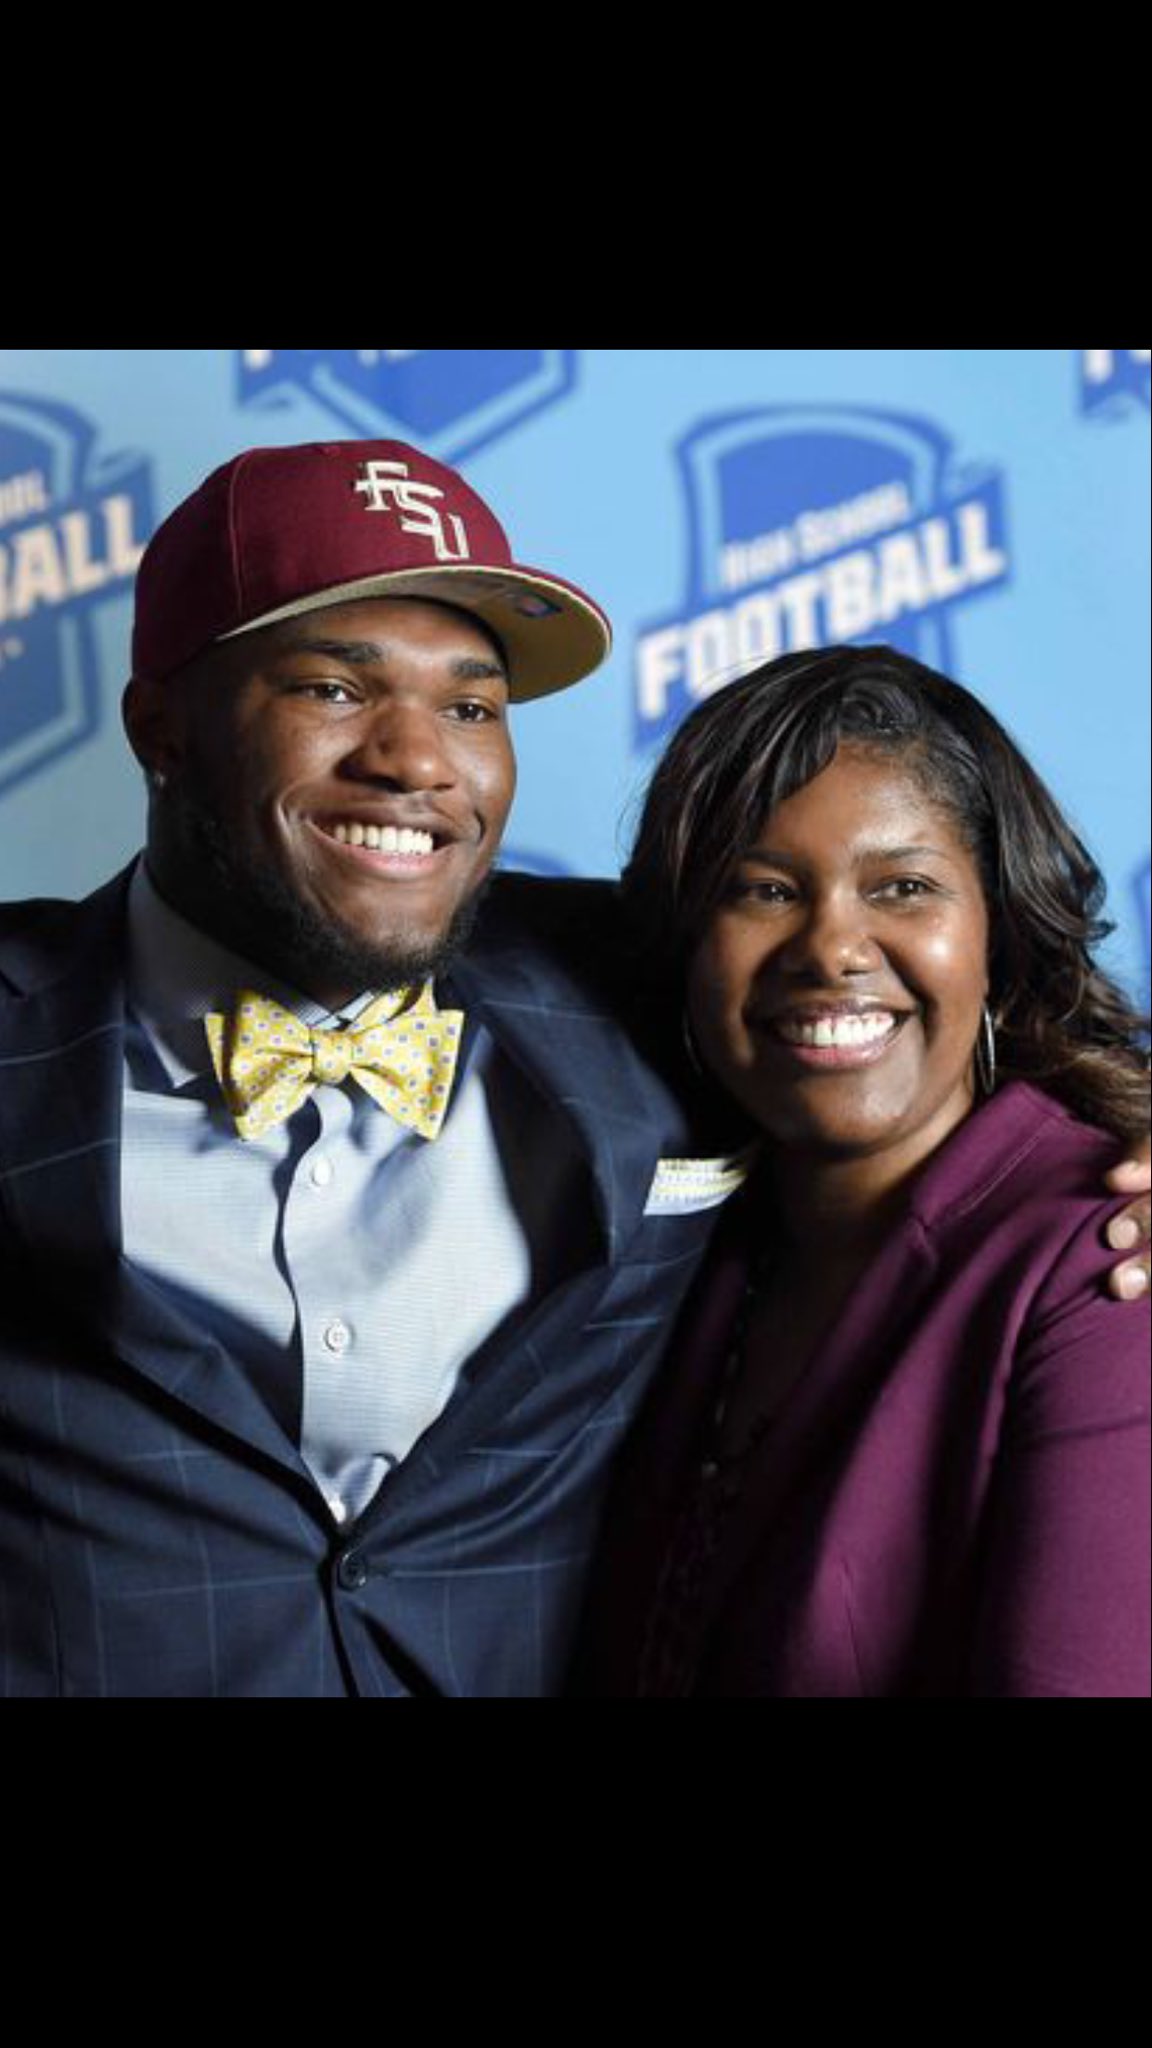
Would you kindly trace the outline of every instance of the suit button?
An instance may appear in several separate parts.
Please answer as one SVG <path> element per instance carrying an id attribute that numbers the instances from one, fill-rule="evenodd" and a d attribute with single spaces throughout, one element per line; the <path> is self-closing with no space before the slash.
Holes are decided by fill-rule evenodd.
<path id="1" fill-rule="evenodd" d="M 369 1582 L 370 1573 L 361 1553 L 354 1551 L 348 1551 L 340 1557 L 337 1564 L 337 1576 L 340 1587 L 345 1591 L 354 1592 L 362 1591 Z"/>

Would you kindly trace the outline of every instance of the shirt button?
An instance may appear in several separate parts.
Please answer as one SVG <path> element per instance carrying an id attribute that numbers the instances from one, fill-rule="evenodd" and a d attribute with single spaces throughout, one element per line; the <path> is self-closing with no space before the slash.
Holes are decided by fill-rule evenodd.
<path id="1" fill-rule="evenodd" d="M 339 1558 L 337 1566 L 337 1576 L 340 1587 L 345 1591 L 354 1592 L 362 1591 L 368 1584 L 370 1575 L 363 1556 L 356 1551 L 349 1551 Z"/>
<path id="2" fill-rule="evenodd" d="M 352 1344 L 352 1333 L 346 1324 L 338 1320 L 328 1326 L 324 1333 L 324 1344 L 329 1351 L 338 1356 L 345 1354 Z"/>
<path id="3" fill-rule="evenodd" d="M 314 1162 L 310 1171 L 311 1184 L 318 1190 L 323 1190 L 330 1187 L 335 1177 L 335 1169 L 331 1161 L 325 1157 Z"/>

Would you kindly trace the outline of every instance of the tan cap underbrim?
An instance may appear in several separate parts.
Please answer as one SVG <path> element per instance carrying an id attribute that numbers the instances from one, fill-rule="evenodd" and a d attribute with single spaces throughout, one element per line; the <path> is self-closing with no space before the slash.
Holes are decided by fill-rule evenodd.
<path id="1" fill-rule="evenodd" d="M 463 564 L 385 574 L 318 591 L 251 621 L 221 638 L 231 640 L 296 617 L 371 597 L 422 599 L 443 602 L 478 616 L 493 631 L 507 652 L 511 670 L 511 700 L 528 701 L 572 687 L 600 667 L 612 650 L 612 629 L 604 613 L 572 586 L 530 569 L 483 569 Z"/>

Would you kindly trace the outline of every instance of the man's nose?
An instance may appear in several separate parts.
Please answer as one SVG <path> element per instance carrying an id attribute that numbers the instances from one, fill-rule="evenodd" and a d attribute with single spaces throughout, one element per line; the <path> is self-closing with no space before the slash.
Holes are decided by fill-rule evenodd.
<path id="1" fill-rule="evenodd" d="M 351 772 L 407 790 L 430 790 L 451 787 L 457 779 L 449 754 L 441 721 L 433 709 L 414 704 L 391 704 L 379 706 L 348 765 Z"/>

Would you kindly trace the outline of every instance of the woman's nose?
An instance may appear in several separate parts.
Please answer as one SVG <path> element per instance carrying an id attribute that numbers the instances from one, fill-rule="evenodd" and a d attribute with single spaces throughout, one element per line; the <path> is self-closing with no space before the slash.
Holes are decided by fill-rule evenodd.
<path id="1" fill-rule="evenodd" d="M 882 962 L 881 950 L 873 930 L 868 905 L 854 892 L 813 902 L 786 947 L 785 963 L 791 970 L 830 985 L 846 976 L 872 973 Z"/>

